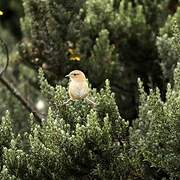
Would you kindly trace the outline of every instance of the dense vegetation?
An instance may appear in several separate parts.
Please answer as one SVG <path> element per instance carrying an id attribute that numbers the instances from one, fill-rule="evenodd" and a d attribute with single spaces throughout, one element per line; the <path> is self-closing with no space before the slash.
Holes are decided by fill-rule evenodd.
<path id="1" fill-rule="evenodd" d="M 1 39 L 7 44 L 10 54 L 10 60 L 8 68 L 0 78 L 0 119 L 0 180 L 12 179 L 54 180 L 65 179 L 121 179 L 125 180 L 180 179 L 180 33 L 180 9 L 178 0 L 45 0 L 33 0 L 11 1 L 2 0 L 0 4 L 0 10 L 4 12 L 0 17 L 0 23 Z M 69 82 L 64 76 L 74 69 L 81 69 L 86 75 L 92 90 L 89 96 L 97 105 L 93 108 L 83 100 L 72 102 L 66 106 L 62 106 L 68 99 L 67 87 Z M 6 61 L 6 53 L 1 43 L 0 60 L 0 68 Z M 27 107 L 15 95 L 17 91 L 23 99 L 25 99 L 32 108 L 28 111 Z M 42 121 L 40 125 L 36 117 L 31 110 L 35 110 Z M 4 79 L 11 85 L 12 89 L 4 83 Z"/>

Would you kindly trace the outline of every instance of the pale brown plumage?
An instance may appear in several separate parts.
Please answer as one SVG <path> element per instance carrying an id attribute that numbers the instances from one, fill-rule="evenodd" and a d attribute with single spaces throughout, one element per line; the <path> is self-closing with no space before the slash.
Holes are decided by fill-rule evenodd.
<path id="1" fill-rule="evenodd" d="M 70 79 L 68 91 L 70 98 L 66 103 L 67 103 L 71 100 L 75 101 L 78 100 L 85 99 L 89 102 L 94 106 L 95 106 L 95 103 L 89 99 L 87 97 L 90 91 L 89 87 L 88 86 L 88 82 L 83 72 L 79 70 L 73 70 L 73 71 L 69 73 L 69 74 L 65 76 L 70 78 Z"/>

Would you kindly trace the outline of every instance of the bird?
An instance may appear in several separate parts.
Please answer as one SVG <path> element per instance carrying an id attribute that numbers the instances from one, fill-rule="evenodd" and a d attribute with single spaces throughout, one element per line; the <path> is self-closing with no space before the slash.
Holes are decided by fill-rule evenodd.
<path id="1" fill-rule="evenodd" d="M 82 71 L 78 70 L 74 70 L 72 71 L 67 75 L 64 77 L 68 77 L 70 80 L 69 84 L 68 91 L 70 98 L 66 103 L 65 101 L 65 104 L 69 103 L 71 100 L 76 101 L 84 99 L 90 103 L 91 103 L 93 107 L 97 104 L 96 103 L 89 99 L 88 96 L 90 92 L 90 89 L 88 85 L 88 80 L 87 80 L 85 75 Z"/>

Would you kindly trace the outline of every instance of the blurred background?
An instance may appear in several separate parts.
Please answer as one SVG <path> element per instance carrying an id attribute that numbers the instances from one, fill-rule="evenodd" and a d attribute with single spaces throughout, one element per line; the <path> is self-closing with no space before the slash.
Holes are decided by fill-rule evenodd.
<path id="1" fill-rule="evenodd" d="M 22 35 L 20 27 L 20 17 L 22 17 L 24 13 L 23 12 L 22 2 L 17 0 L 11 0 L 5 1 L 7 0 L 1 0 L 0 3 L 0 8 L 3 13 L 4 14 L 0 16 L 1 29 L 5 29 L 4 30 L 4 31 L 8 31 L 11 35 L 17 41 L 21 39 L 22 37 Z M 2 30 L 1 31 L 2 34 Z"/>

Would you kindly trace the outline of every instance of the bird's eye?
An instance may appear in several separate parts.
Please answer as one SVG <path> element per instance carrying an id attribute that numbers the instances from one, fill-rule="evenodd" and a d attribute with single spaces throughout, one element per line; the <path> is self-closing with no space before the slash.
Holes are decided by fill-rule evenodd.
<path id="1" fill-rule="evenodd" d="M 75 76 L 79 74 L 75 73 L 73 75 Z"/>

